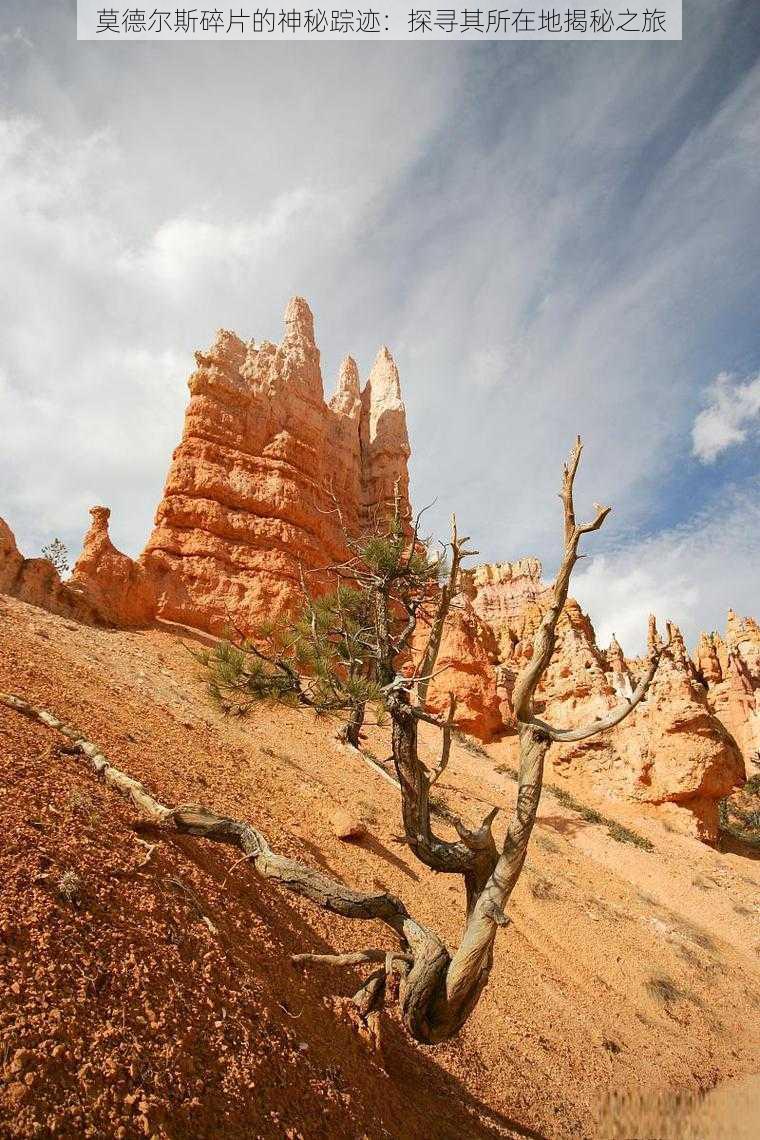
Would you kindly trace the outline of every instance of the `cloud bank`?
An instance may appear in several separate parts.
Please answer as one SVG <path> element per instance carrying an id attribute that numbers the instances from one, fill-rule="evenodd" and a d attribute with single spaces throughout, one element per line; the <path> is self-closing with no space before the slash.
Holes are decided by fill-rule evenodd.
<path id="1" fill-rule="evenodd" d="M 726 617 L 726 579 L 730 580 L 731 604 L 739 614 L 756 614 L 758 608 L 757 567 L 760 562 L 760 477 L 743 488 L 727 492 L 687 522 L 640 541 L 628 543 L 584 563 L 574 577 L 572 591 L 583 607 L 590 612 L 601 644 L 607 645 L 614 632 L 627 652 L 640 652 L 645 648 L 648 614 L 655 614 L 663 631 L 665 619 L 677 620 L 689 642 L 694 643 L 701 630 L 723 630 Z"/>

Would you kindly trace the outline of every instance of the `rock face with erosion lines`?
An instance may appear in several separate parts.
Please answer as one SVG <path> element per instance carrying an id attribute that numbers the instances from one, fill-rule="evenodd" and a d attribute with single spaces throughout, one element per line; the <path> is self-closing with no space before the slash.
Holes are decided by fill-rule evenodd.
<path id="1" fill-rule="evenodd" d="M 402 500 L 408 500 L 408 438 L 397 369 L 388 350 L 382 347 L 362 392 L 356 363 L 348 356 L 342 365 L 335 395 L 326 403 L 311 311 L 304 300 L 295 297 L 288 306 L 282 343 L 244 343 L 233 333 L 221 332 L 209 352 L 196 354 L 198 367 L 189 380 L 190 395 L 183 438 L 174 455 L 152 533 L 142 559 L 156 585 L 157 615 L 220 632 L 233 614 L 242 629 L 290 608 L 300 597 L 302 573 L 308 589 L 324 584 L 323 568 L 348 557 L 342 527 L 354 534 L 378 509 L 392 501 L 397 482 Z"/>

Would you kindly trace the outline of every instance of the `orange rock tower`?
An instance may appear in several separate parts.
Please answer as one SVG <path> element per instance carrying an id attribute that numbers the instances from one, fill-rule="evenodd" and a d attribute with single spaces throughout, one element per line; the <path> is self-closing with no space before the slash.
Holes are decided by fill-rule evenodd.
<path id="1" fill-rule="evenodd" d="M 409 443 L 397 369 L 387 348 L 381 348 L 363 391 L 354 359 L 347 357 L 342 364 L 334 397 L 326 403 L 312 314 L 305 300 L 295 297 L 287 306 L 282 343 L 242 341 L 235 333 L 222 330 L 209 350 L 196 353 L 197 368 L 189 378 L 190 394 L 182 440 L 175 450 L 152 533 L 141 557 L 134 563 L 112 547 L 107 532 L 108 510 L 97 508 L 71 581 L 92 597 L 106 619 L 120 625 L 141 624 L 156 617 L 219 633 L 231 622 L 249 633 L 257 621 L 284 611 L 298 599 L 301 572 L 310 587 L 324 582 L 323 568 L 347 556 L 343 529 L 355 533 L 382 505 L 393 501 L 396 486 L 407 503 Z"/>

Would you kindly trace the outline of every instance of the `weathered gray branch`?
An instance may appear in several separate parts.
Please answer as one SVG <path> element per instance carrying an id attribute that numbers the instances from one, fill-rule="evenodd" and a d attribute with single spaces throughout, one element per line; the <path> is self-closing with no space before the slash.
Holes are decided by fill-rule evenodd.
<path id="1" fill-rule="evenodd" d="M 609 714 L 590 725 L 574 729 L 561 729 L 551 726 L 540 718 L 532 717 L 530 723 L 548 734 L 553 742 L 577 742 L 591 737 L 615 726 L 627 717 L 646 695 L 659 665 L 660 659 L 669 646 L 669 642 L 655 650 L 650 656 L 649 665 L 630 698 L 612 710 Z"/>
<path id="2" fill-rule="evenodd" d="M 580 525 L 576 524 L 573 494 L 574 482 L 581 456 L 583 445 L 578 435 L 563 472 L 563 483 L 560 495 L 564 510 L 564 548 L 561 563 L 552 588 L 552 599 L 535 634 L 532 657 L 517 679 L 513 694 L 513 705 L 517 722 L 530 723 L 532 716 L 532 699 L 539 682 L 550 662 L 556 642 L 556 628 L 568 597 L 569 584 L 572 571 L 578 559 L 578 547 L 581 536 L 601 528 L 611 508 L 595 504 L 596 514 L 592 522 Z"/>
<path id="3" fill-rule="evenodd" d="M 564 467 L 561 497 L 564 511 L 564 546 L 561 564 L 553 585 L 551 602 L 535 634 L 532 657 L 517 678 L 513 698 L 520 741 L 520 762 L 517 805 L 510 821 L 501 852 L 491 874 L 471 907 L 464 935 L 452 959 L 446 978 L 446 994 L 451 1009 L 468 1008 L 477 987 L 473 980 L 480 976 L 484 985 L 491 967 L 493 944 L 497 928 L 506 924 L 505 906 L 522 870 L 541 795 L 544 761 L 553 740 L 581 740 L 621 721 L 644 696 L 658 664 L 659 654 L 654 656 L 631 701 L 591 727 L 577 730 L 556 730 L 534 716 L 532 707 L 534 693 L 551 660 L 556 642 L 557 625 L 567 600 L 571 573 L 578 558 L 578 545 L 582 535 L 599 530 L 611 508 L 597 505 L 594 519 L 585 525 L 576 523 L 573 495 L 574 482 L 582 452 L 582 444 L 579 436 Z"/>
<path id="4" fill-rule="evenodd" d="M 441 754 L 438 763 L 429 776 L 429 786 L 434 785 L 448 765 L 450 754 L 452 734 L 457 705 L 457 700 L 454 693 L 449 693 L 449 708 L 446 721 L 442 724 L 442 741 Z"/>
<path id="5" fill-rule="evenodd" d="M 459 589 L 460 570 L 463 559 L 476 555 L 478 551 L 467 549 L 468 537 L 459 538 L 457 530 L 456 515 L 451 516 L 451 563 L 447 582 L 441 588 L 437 608 L 431 624 L 426 646 L 417 671 L 420 677 L 417 689 L 417 703 L 420 708 L 425 706 L 430 681 L 440 649 L 445 622 L 453 600 Z"/>

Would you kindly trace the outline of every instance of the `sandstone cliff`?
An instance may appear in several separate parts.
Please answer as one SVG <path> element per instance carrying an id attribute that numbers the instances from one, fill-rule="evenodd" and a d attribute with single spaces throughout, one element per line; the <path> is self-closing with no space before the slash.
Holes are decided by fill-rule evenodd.
<path id="1" fill-rule="evenodd" d="M 137 566 L 116 555 L 103 529 L 74 569 L 74 580 L 89 588 L 101 601 L 107 598 L 108 617 L 118 624 L 141 623 L 148 614 L 219 633 L 233 620 L 247 633 L 264 616 L 272 617 L 297 603 L 302 571 L 309 588 L 319 589 L 325 582 L 321 569 L 347 557 L 343 529 L 354 532 L 393 496 L 396 483 L 407 500 L 409 446 L 397 370 L 388 349 L 382 348 L 362 392 L 355 362 L 348 356 L 341 369 L 335 396 L 326 404 L 311 311 L 303 298 L 294 298 L 287 307 L 282 343 L 243 341 L 233 332 L 220 331 L 209 351 L 196 353 L 197 368 L 189 380 L 190 397 L 182 440 L 174 453 L 152 533 Z"/>

